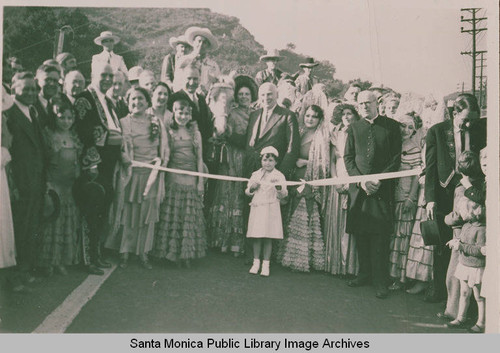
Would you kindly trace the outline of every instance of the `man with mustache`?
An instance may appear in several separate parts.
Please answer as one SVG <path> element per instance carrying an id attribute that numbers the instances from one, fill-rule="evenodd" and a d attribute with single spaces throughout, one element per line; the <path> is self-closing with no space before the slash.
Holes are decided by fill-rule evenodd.
<path id="1" fill-rule="evenodd" d="M 58 67 L 50 65 L 42 65 L 37 69 L 36 76 L 36 81 L 40 89 L 39 93 L 38 98 L 35 103 L 35 106 L 39 114 L 39 121 L 41 125 L 42 129 L 47 125 L 47 117 L 48 113 L 47 108 L 49 100 L 53 97 L 59 93 L 60 89 L 59 81 L 61 77 L 60 72 Z"/>

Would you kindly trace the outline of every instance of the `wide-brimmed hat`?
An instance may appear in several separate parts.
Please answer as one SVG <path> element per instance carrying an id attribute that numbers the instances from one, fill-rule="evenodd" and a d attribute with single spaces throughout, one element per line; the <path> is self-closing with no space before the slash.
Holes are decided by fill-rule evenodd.
<path id="1" fill-rule="evenodd" d="M 210 44 L 210 50 L 216 50 L 219 46 L 215 36 L 212 33 L 208 28 L 204 28 L 198 27 L 193 26 L 193 27 L 188 28 L 185 33 L 185 37 L 187 38 L 188 42 L 192 47 L 196 36 L 201 36 L 208 40 Z"/>
<path id="2" fill-rule="evenodd" d="M 98 45 L 102 45 L 102 41 L 106 39 L 111 39 L 115 42 L 113 43 L 116 44 L 120 41 L 120 38 L 112 33 L 111 31 L 103 31 L 105 32 L 101 32 L 100 36 L 99 36 L 94 39 L 94 43 Z"/>
<path id="3" fill-rule="evenodd" d="M 135 66 L 131 68 L 128 73 L 128 80 L 131 81 L 139 80 L 139 78 L 140 74 L 145 70 L 141 67 L 139 66 Z"/>
<path id="4" fill-rule="evenodd" d="M 449 228 L 445 224 L 441 217 L 437 217 L 432 220 L 428 220 L 420 223 L 420 228 L 422 237 L 426 246 L 435 245 L 442 245 L 446 243 L 449 239 Z"/>
<path id="5" fill-rule="evenodd" d="M 177 45 L 181 43 L 191 47 L 191 45 L 185 35 L 184 34 L 177 37 L 172 37 L 169 39 L 169 43 L 172 48 L 175 49 L 176 49 Z"/>
<path id="6" fill-rule="evenodd" d="M 307 57 L 304 62 L 299 64 L 299 67 L 302 67 L 311 68 L 319 65 L 319 62 L 315 62 L 313 58 L 311 57 Z"/>
<path id="7" fill-rule="evenodd" d="M 268 50 L 266 54 L 260 57 L 260 61 L 273 60 L 277 61 L 281 61 L 283 58 L 284 57 L 280 55 L 278 50 L 276 49 L 271 49 L 273 50 Z"/>
<path id="8" fill-rule="evenodd" d="M 73 54 L 66 52 L 64 52 L 57 55 L 55 60 L 60 64 L 62 65 L 66 60 L 73 59 L 75 58 Z"/>
<path id="9" fill-rule="evenodd" d="M 252 102 L 256 101 L 258 98 L 258 86 L 253 78 L 247 75 L 239 75 L 234 78 L 235 84 L 235 99 L 236 99 L 238 92 L 242 87 L 246 87 L 249 88 L 251 94 L 251 98 Z"/>

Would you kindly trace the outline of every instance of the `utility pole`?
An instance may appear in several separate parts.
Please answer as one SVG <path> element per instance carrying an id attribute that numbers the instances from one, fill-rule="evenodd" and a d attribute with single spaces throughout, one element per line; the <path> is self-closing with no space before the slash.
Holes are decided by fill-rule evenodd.
<path id="1" fill-rule="evenodd" d="M 483 91 L 483 85 L 485 89 L 486 88 L 484 83 L 483 80 L 483 69 L 486 68 L 486 65 L 484 65 L 484 60 L 485 60 L 483 51 L 482 53 L 481 51 L 480 56 L 481 56 L 480 61 L 481 61 L 480 66 L 480 75 L 478 76 L 479 80 L 480 87 L 479 100 L 479 104 L 481 108 L 483 105 L 483 101 L 485 101 L 485 95 Z"/>
<path id="2" fill-rule="evenodd" d="M 487 19 L 486 17 L 478 18 L 477 19 L 476 15 L 480 8 L 464 8 L 460 10 L 467 12 L 471 14 L 472 18 L 464 18 L 464 16 L 461 16 L 461 22 L 468 22 L 472 24 L 472 29 L 465 30 L 462 26 L 461 29 L 461 33 L 468 33 L 472 35 L 472 50 L 468 52 L 461 52 L 461 55 L 471 55 L 472 59 L 472 92 L 475 96 L 476 90 L 476 58 L 478 54 L 483 54 L 487 51 L 476 51 L 477 34 L 483 31 L 487 30 L 487 28 L 478 28 L 478 24 L 482 21 Z"/>

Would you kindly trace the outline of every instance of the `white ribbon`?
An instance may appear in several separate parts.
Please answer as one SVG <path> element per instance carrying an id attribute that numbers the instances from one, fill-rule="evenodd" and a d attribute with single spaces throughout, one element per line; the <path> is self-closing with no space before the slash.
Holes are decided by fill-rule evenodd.
<path id="1" fill-rule="evenodd" d="M 420 175 L 422 171 L 421 168 L 411 169 L 412 170 L 376 174 L 342 177 L 338 177 L 308 181 L 303 180 L 299 181 L 286 181 L 285 186 L 300 186 L 301 190 L 302 191 L 306 184 L 313 186 L 326 186 L 347 184 L 378 180 L 384 180 L 412 176 L 416 176 Z M 158 164 L 150 164 L 136 161 L 132 161 L 132 167 L 149 168 L 154 170 L 194 176 L 219 180 L 232 181 L 249 182 L 248 178 L 220 175 L 190 171 L 171 168 L 163 167 Z M 271 183 L 261 182 L 264 184 L 274 185 L 279 183 Z"/>

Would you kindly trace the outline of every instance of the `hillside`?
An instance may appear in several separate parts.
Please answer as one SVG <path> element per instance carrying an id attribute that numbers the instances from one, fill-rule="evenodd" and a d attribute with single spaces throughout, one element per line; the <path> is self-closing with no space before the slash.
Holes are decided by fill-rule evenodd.
<path id="1" fill-rule="evenodd" d="M 64 25 L 70 25 L 73 30 L 71 39 L 65 45 L 65 50 L 74 53 L 78 60 L 80 69 L 86 77 L 90 77 L 90 63 L 92 55 L 100 52 L 100 48 L 93 43 L 93 39 L 103 30 L 110 30 L 122 37 L 120 42 L 114 51 L 124 56 L 128 68 L 138 64 L 159 74 L 163 57 L 173 50 L 168 43 L 169 38 L 183 33 L 189 26 L 201 26 L 210 28 L 219 41 L 221 47 L 212 54 L 225 74 L 237 68 L 240 73 L 253 75 L 265 66 L 259 62 L 259 57 L 265 53 L 264 47 L 254 39 L 253 35 L 241 25 L 238 18 L 215 13 L 208 9 L 157 8 L 65 8 L 24 7 L 4 7 L 4 57 L 13 55 L 18 56 L 25 67 L 33 71 L 44 60 L 53 56 L 55 32 Z M 317 76 L 327 84 L 331 93 L 338 93 L 345 87 L 341 81 L 333 81 L 334 67 L 332 63 L 324 60 L 315 72 Z M 299 69 L 298 64 L 305 59 L 306 55 L 299 54 L 288 48 L 279 52 L 287 58 L 278 64 L 282 70 L 293 73 Z"/>

